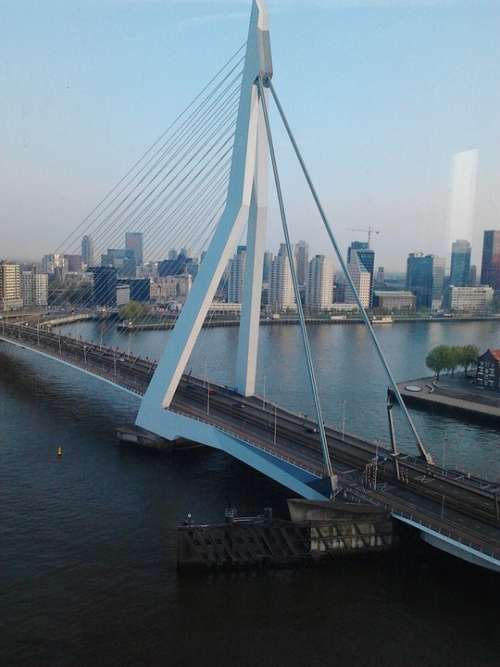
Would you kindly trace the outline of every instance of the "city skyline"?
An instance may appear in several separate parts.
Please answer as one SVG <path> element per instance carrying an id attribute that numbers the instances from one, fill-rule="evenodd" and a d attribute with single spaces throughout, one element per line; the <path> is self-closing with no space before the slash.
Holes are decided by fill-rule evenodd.
<path id="1" fill-rule="evenodd" d="M 499 9 L 487 1 L 472 9 L 464 3 L 399 3 L 378 13 L 360 3 L 347 10 L 341 2 L 297 3 L 271 1 L 277 80 L 284 101 L 295 96 L 296 76 L 302 65 L 303 50 L 288 55 L 289 67 L 280 66 L 281 42 L 298 39 L 304 29 L 323 37 L 308 44 L 308 61 L 316 64 L 301 81 L 302 95 L 295 101 L 291 122 L 309 159 L 341 246 L 348 247 L 350 228 L 373 224 L 382 231 L 372 245 L 386 270 L 404 270 L 402 259 L 412 250 L 447 255 L 453 216 L 460 226 L 472 221 L 473 237 L 468 238 L 477 254 L 483 230 L 500 227 L 499 102 L 500 57 L 494 35 Z M 78 13 L 58 1 L 44 3 L 43 13 L 35 7 L 26 15 L 15 10 L 21 3 L 6 2 L 1 41 L 9 48 L 8 73 L 1 83 L 10 105 L 5 109 L 8 134 L 0 165 L 6 174 L 1 186 L 3 254 L 25 261 L 53 251 L 177 113 L 196 93 L 203 82 L 244 39 L 249 3 L 126 2 L 106 0 L 81 7 Z M 325 242 L 305 189 L 297 187 L 298 178 L 291 159 L 284 169 L 284 187 L 290 197 L 289 216 L 293 238 L 300 239 L 308 228 L 312 254 L 324 252 Z M 36 35 L 41 58 L 34 69 L 32 98 L 20 85 L 15 72 L 33 52 L 24 55 L 10 37 L 18 31 L 21 14 L 24 33 Z M 276 205 L 271 197 L 269 246 L 280 244 Z M 186 51 L 185 41 L 206 45 L 209 39 L 211 48 L 202 62 Z M 313 125 L 309 121 L 308 98 L 317 90 L 323 91 Z M 110 96 L 110 81 L 125 74 L 131 79 L 130 87 Z M 157 83 L 165 74 L 165 61 L 171 84 L 157 103 Z M 80 36 L 68 51 L 66 37 L 76 29 Z M 365 94 L 351 82 L 362 80 L 372 81 Z M 91 103 L 84 91 L 91 91 L 102 103 Z M 91 57 L 84 45 L 89 39 L 96 47 Z M 210 42 L 214 30 L 220 37 L 215 46 Z M 488 77 L 476 77 L 477 68 L 488 72 Z M 105 36 L 100 27 L 103 20 L 110 31 Z M 431 59 L 440 61 L 437 69 L 428 66 Z M 234 30 L 223 29 L 229 20 Z M 15 236 L 20 229 L 23 243 Z M 167 32 L 169 40 L 159 40 Z"/>

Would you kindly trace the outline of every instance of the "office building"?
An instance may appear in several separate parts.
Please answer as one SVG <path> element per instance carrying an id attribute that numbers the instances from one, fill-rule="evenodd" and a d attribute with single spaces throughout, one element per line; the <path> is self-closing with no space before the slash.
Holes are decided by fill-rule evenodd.
<path id="1" fill-rule="evenodd" d="M 458 287 L 451 285 L 445 291 L 443 299 L 443 307 L 447 310 L 457 312 L 483 312 L 488 310 L 493 304 L 494 292 L 493 288 L 488 286 L 464 287 Z"/>
<path id="2" fill-rule="evenodd" d="M 275 257 L 272 263 L 271 279 L 269 290 L 269 305 L 276 311 L 291 309 L 296 307 L 295 303 L 291 269 L 289 263 L 285 244 L 281 244 L 279 252 Z"/>
<path id="3" fill-rule="evenodd" d="M 334 271 L 333 259 L 322 255 L 316 255 L 309 263 L 309 267 L 306 291 L 306 304 L 310 310 L 327 310 L 332 307 L 333 299 Z"/>
<path id="4" fill-rule="evenodd" d="M 367 309 L 371 307 L 372 299 L 372 276 L 356 250 L 349 253 L 348 270 L 359 298 L 363 307 Z M 350 286 L 346 284 L 344 290 L 344 302 L 348 304 L 357 304 L 354 292 Z"/>
<path id="5" fill-rule="evenodd" d="M 467 240 L 455 240 L 452 245 L 450 280 L 450 285 L 461 287 L 469 286 L 470 276 L 471 245 Z"/>
<path id="6" fill-rule="evenodd" d="M 268 251 L 264 252 L 263 265 L 263 283 L 269 283 L 271 276 L 273 256 L 272 252 Z"/>
<path id="7" fill-rule="evenodd" d="M 48 303 L 48 274 L 35 272 L 36 271 L 29 271 L 23 271 L 21 275 L 22 289 L 23 306 L 46 306 Z"/>
<path id="8" fill-rule="evenodd" d="M 101 260 L 101 266 L 115 268 L 119 276 L 130 277 L 136 277 L 136 265 L 137 267 L 135 252 L 129 249 L 108 249 L 106 255 L 102 255 Z"/>
<path id="9" fill-rule="evenodd" d="M 110 266 L 100 266 L 98 267 L 93 267 L 89 270 L 94 274 L 93 289 L 93 299 L 95 305 L 103 307 L 112 307 L 116 306 L 116 290 L 118 282 L 117 279 L 117 269 Z"/>
<path id="10" fill-rule="evenodd" d="M 490 286 L 496 290 L 500 289 L 500 230 L 488 230 L 484 231 L 483 242 L 482 262 L 481 269 L 481 284 Z"/>
<path id="11" fill-rule="evenodd" d="M 369 275 L 370 280 L 369 291 L 369 300 L 367 308 L 371 308 L 372 304 L 373 292 L 374 275 L 375 255 L 374 251 L 370 249 L 368 242 L 353 241 L 348 249 L 347 260 L 348 266 L 351 262 L 354 268 L 355 264 L 358 264 L 353 261 L 353 256 L 357 255 L 362 265 Z M 365 277 L 362 282 L 366 282 Z"/>
<path id="12" fill-rule="evenodd" d="M 393 291 L 375 290 L 374 295 L 374 307 L 390 311 L 414 311 L 416 307 L 416 297 L 411 291 Z"/>
<path id="13" fill-rule="evenodd" d="M 297 279 L 300 286 L 305 286 L 307 282 L 309 271 L 309 248 L 308 243 L 302 240 L 297 243 L 294 250 L 295 264 L 297 275 Z"/>
<path id="14" fill-rule="evenodd" d="M 171 275 L 156 279 L 151 285 L 151 299 L 159 303 L 165 304 L 174 301 L 184 302 L 190 292 L 192 285 L 192 277 L 188 274 L 176 275 L 178 276 Z"/>
<path id="15" fill-rule="evenodd" d="M 81 254 L 83 262 L 86 268 L 94 266 L 94 245 L 91 236 L 87 235 L 82 237 L 81 248 Z"/>
<path id="16" fill-rule="evenodd" d="M 64 272 L 70 272 L 75 273 L 83 271 L 83 259 L 82 255 L 70 254 L 66 254 L 63 256 L 64 264 Z"/>
<path id="17" fill-rule="evenodd" d="M 141 266 L 143 263 L 143 234 L 139 232 L 126 232 L 125 239 L 125 249 L 134 252 L 136 266 Z"/>
<path id="18" fill-rule="evenodd" d="M 242 303 L 243 299 L 244 281 L 247 259 L 247 246 L 239 245 L 236 254 L 231 261 L 230 265 L 228 287 L 228 302 L 233 303 Z"/>
<path id="19" fill-rule="evenodd" d="M 444 283 L 445 266 L 445 262 L 444 258 L 440 258 L 433 255 L 425 255 L 422 253 L 410 253 L 407 260 L 406 290 L 412 292 L 416 297 L 416 308 L 438 309 L 440 307 Z"/>
<path id="20" fill-rule="evenodd" d="M 20 265 L 5 261 L 0 263 L 0 311 L 8 311 L 23 308 L 22 286 Z"/>

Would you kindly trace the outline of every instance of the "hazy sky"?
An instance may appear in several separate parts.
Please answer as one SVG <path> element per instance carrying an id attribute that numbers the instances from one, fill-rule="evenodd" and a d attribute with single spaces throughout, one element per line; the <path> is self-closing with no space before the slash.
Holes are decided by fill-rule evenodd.
<path id="1" fill-rule="evenodd" d="M 344 250 L 350 239 L 365 235 L 347 230 L 372 224 L 382 231 L 374 243 L 377 264 L 401 269 L 410 250 L 447 254 L 450 214 L 460 197 L 452 196 L 454 154 L 469 150 L 476 150 L 477 178 L 473 241 L 477 257 L 482 229 L 500 227 L 500 0 L 269 0 L 276 85 Z M 250 0 L 0 0 L 0 257 L 36 258 L 54 249 L 246 38 Z M 330 252 L 281 134 L 275 129 L 294 240 L 305 237 L 317 252 Z M 279 243 L 279 220 L 273 203 L 270 218 L 270 247 Z"/>

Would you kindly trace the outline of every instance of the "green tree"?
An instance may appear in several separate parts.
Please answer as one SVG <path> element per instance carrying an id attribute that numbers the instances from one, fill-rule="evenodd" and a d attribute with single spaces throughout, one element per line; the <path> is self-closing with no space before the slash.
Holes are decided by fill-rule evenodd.
<path id="1" fill-rule="evenodd" d="M 467 345 L 462 348 L 462 364 L 464 368 L 465 375 L 468 376 L 469 367 L 476 364 L 479 356 L 479 350 L 476 346 L 472 345 Z"/>
<path id="2" fill-rule="evenodd" d="M 451 346 L 447 348 L 447 354 L 448 362 L 447 369 L 451 371 L 452 377 L 454 375 L 456 368 L 462 366 L 464 357 L 463 348 L 459 346 Z"/>
<path id="3" fill-rule="evenodd" d="M 440 345 L 433 348 L 426 357 L 426 364 L 436 375 L 438 380 L 439 380 L 441 372 L 450 368 L 451 361 L 450 358 L 450 349 L 448 346 Z"/>
<path id="4" fill-rule="evenodd" d="M 139 302 L 133 301 L 129 301 L 128 303 L 120 307 L 119 311 L 119 315 L 120 319 L 125 320 L 140 320 L 146 315 L 147 311 L 147 307 L 143 304 Z"/>

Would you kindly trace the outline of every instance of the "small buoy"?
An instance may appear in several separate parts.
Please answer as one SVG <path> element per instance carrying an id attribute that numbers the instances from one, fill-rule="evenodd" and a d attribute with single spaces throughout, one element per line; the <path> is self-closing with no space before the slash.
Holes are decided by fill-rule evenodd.
<path id="1" fill-rule="evenodd" d="M 63 450 L 61 446 L 59 446 L 57 450 L 57 456 L 60 457 L 63 455 Z"/>

